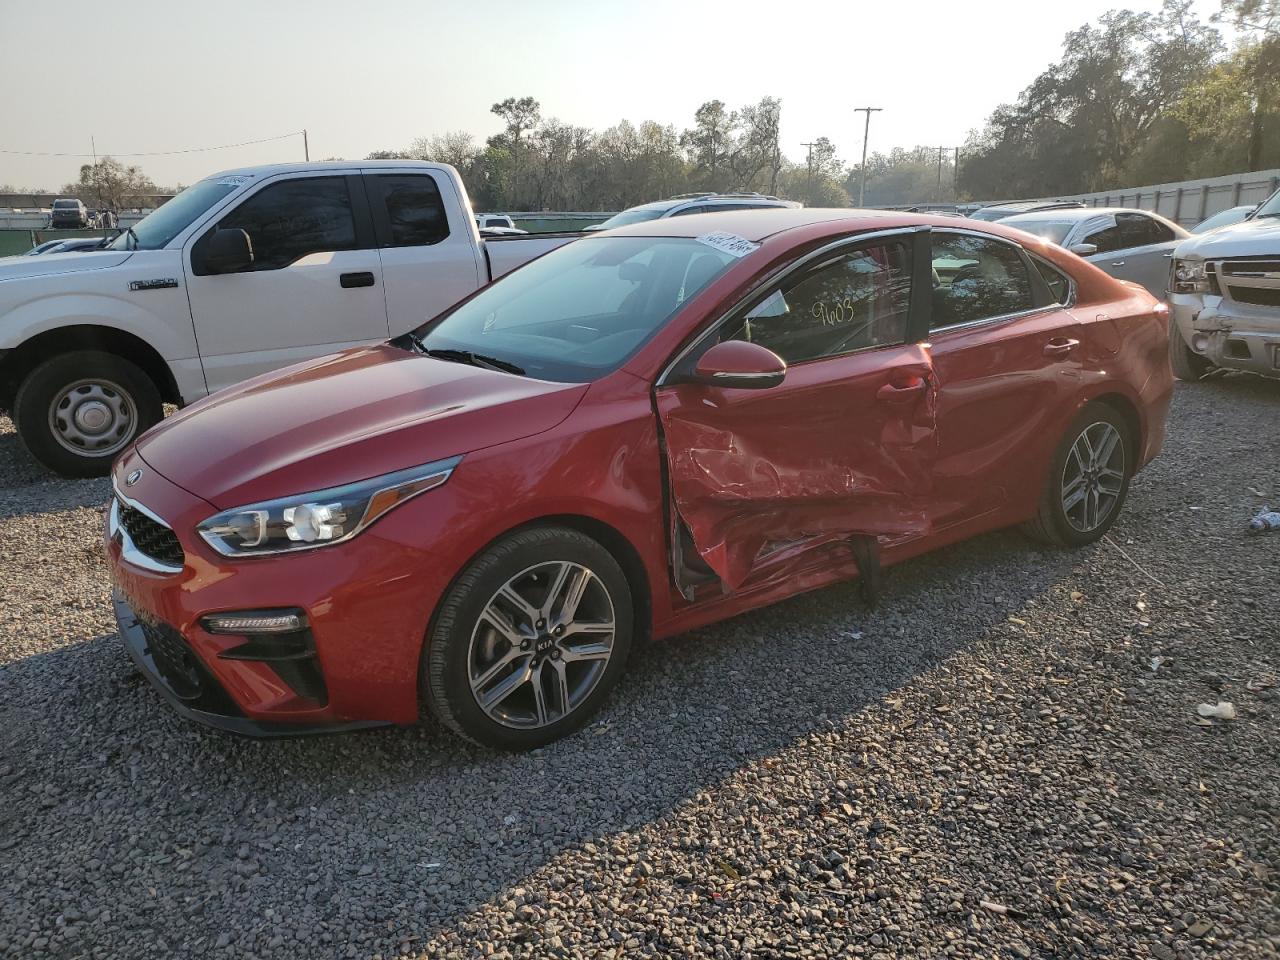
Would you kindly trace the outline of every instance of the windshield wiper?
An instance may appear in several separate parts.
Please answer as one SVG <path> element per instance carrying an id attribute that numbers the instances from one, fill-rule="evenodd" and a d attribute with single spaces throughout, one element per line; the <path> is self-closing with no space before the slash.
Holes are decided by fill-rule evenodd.
<path id="1" fill-rule="evenodd" d="M 523 368 L 510 362 L 465 350 L 436 348 L 427 348 L 417 336 L 413 334 L 413 342 L 422 352 L 431 357 L 452 362 L 460 362 L 483 368 L 520 375 L 525 373 Z"/>

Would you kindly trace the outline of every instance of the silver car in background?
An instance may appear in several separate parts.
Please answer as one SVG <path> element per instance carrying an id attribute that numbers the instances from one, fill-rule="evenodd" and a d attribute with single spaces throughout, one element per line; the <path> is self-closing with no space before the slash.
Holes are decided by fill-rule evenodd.
<path id="1" fill-rule="evenodd" d="M 1180 226 L 1152 212 L 1125 208 L 1055 209 L 1009 217 L 999 221 L 1002 226 L 1009 226 L 1034 234 L 1074 252 L 1114 277 L 1139 283 L 1158 299 L 1165 299 L 1174 247 L 1191 235 Z"/>

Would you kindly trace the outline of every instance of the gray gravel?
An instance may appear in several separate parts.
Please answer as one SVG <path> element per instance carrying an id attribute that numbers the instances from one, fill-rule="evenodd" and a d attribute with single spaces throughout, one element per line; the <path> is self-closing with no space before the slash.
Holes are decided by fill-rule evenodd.
<path id="1" fill-rule="evenodd" d="M 505 756 L 469 747 L 430 727 L 312 740 L 249 743 L 181 722 L 130 668 L 114 634 L 98 541 L 106 483 L 52 481 L 29 462 L 0 419 L 0 956 L 22 957 L 775 956 L 1262 957 L 1280 954 L 1280 612 L 1280 534 L 1245 538 L 1241 525 L 1266 500 L 1280 507 L 1280 384 L 1235 376 L 1178 389 L 1166 452 L 1137 482 L 1114 539 L 1150 576 L 1105 543 L 1072 554 L 1039 549 L 1012 532 L 985 536 L 890 571 L 886 601 L 870 614 L 846 585 L 642 650 L 598 723 L 537 755 Z M 1232 701 L 1237 719 L 1195 725 L 1197 703 Z"/>

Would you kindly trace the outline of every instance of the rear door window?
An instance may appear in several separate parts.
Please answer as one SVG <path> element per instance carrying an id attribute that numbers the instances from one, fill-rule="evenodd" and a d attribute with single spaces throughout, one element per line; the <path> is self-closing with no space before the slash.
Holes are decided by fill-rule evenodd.
<path id="1" fill-rule="evenodd" d="M 932 234 L 933 296 L 931 329 L 939 329 L 1031 310 L 1035 305 L 1029 271 L 1020 250 L 1012 244 L 989 238 L 939 231 Z"/>
<path id="2" fill-rule="evenodd" d="M 1142 214 L 1117 214 L 1117 223 L 1120 229 L 1124 248 L 1143 246 L 1166 242 L 1175 239 L 1173 231 L 1158 220 Z"/>
<path id="3" fill-rule="evenodd" d="M 423 246 L 438 243 L 447 238 L 449 234 L 447 215 L 439 189 L 434 178 L 427 174 L 387 174 L 366 176 L 365 182 L 370 185 L 370 201 L 375 209 L 375 229 L 381 247 Z M 482 226 L 502 226 L 500 218 L 493 217 L 482 220 Z"/>

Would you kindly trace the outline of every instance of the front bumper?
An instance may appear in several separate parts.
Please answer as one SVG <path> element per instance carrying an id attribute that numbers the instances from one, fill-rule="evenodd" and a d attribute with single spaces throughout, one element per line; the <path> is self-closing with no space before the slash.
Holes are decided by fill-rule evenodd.
<path id="1" fill-rule="evenodd" d="M 1280 308 L 1241 304 L 1222 296 L 1210 294 L 1184 294 L 1170 293 L 1169 298 L 1176 331 L 1192 351 L 1206 358 L 1215 366 L 1225 369 L 1244 371 L 1280 379 Z"/>
<path id="2" fill-rule="evenodd" d="M 127 651 L 137 667 L 181 716 L 213 728 L 239 735 L 258 738 L 302 736 L 346 732 L 383 726 L 383 722 L 372 721 L 301 723 L 259 721 L 246 717 L 210 672 L 187 650 L 189 669 L 199 678 L 200 686 L 196 696 L 189 695 L 189 689 L 178 690 L 167 678 L 157 659 L 162 656 L 153 643 L 169 643 L 180 650 L 187 646 L 180 636 L 167 625 L 152 620 L 142 621 L 119 590 L 113 590 L 112 601 L 120 635 Z M 165 640 L 157 639 L 167 633 Z"/>
<path id="3" fill-rule="evenodd" d="M 419 716 L 419 665 L 429 618 L 448 582 L 448 568 L 413 543 L 395 536 L 402 528 L 384 522 L 340 546 L 293 555 L 230 560 L 215 553 L 195 533 L 196 525 L 218 510 L 155 472 L 132 450 L 118 460 L 112 476 L 119 490 L 173 530 L 182 546 L 182 566 L 148 570 L 130 549 L 130 539 L 107 524 L 106 549 L 121 635 L 135 661 L 182 714 L 206 724 L 248 735 L 291 735 L 416 722 Z M 212 613 L 285 609 L 301 610 L 306 620 L 305 650 L 299 658 L 245 652 L 250 637 L 209 632 L 202 619 Z M 142 477 L 126 488 L 122 479 L 139 470 Z M 407 517 L 414 501 L 399 508 Z"/>

